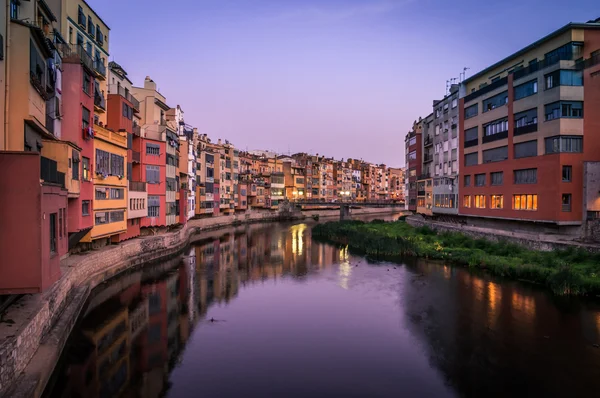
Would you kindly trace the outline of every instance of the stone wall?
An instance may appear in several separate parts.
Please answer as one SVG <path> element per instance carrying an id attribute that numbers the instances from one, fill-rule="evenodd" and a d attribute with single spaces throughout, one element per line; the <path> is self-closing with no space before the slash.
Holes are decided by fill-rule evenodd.
<path id="1" fill-rule="evenodd" d="M 561 240 L 555 236 L 540 234 L 532 234 L 508 230 L 492 229 L 466 225 L 431 221 L 418 216 L 411 216 L 406 219 L 407 223 L 415 227 L 426 226 L 440 231 L 451 232 L 457 232 L 477 239 L 481 238 L 496 242 L 499 241 L 508 241 L 533 250 L 545 251 L 562 250 L 572 247 L 579 247 L 594 253 L 600 252 L 600 245 L 587 244 L 570 240 Z"/>

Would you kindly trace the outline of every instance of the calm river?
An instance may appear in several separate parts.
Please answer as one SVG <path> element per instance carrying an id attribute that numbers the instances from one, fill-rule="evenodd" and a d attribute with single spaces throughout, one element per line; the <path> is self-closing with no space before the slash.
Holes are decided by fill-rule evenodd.
<path id="1" fill-rule="evenodd" d="M 373 263 L 344 249 L 311 241 L 309 224 L 246 225 L 236 229 L 216 231 L 195 243 L 184 257 L 127 274 L 96 289 L 74 331 L 45 393 L 49 397 L 389 397 L 522 396 L 557 397 L 600 396 L 600 302 L 558 299 L 533 286 L 498 279 L 441 264 L 414 260 L 406 264 Z"/>

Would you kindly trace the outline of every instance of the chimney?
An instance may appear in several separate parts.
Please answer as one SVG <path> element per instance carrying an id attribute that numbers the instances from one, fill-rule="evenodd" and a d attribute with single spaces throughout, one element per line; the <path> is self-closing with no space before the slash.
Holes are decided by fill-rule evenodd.
<path id="1" fill-rule="evenodd" d="M 149 77 L 151 76 L 146 76 L 144 83 L 144 88 L 147 89 L 156 91 L 157 85 L 156 87 L 156 83 Z"/>

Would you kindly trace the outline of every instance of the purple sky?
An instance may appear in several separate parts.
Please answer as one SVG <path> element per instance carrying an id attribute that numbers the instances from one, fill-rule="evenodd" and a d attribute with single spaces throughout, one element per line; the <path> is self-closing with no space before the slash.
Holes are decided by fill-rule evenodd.
<path id="1" fill-rule="evenodd" d="M 443 97 L 447 78 L 457 77 L 465 66 L 473 73 L 493 63 L 569 22 L 583 22 L 600 16 L 597 0 L 558 1 L 550 0 L 462 1 L 426 0 L 187 0 L 168 2 L 154 0 L 87 0 L 111 28 L 110 58 L 122 65 L 136 85 L 141 85 L 146 74 L 153 78 L 171 106 L 182 105 L 186 121 L 213 138 L 227 138 L 241 149 L 267 149 L 285 153 L 307 151 L 342 158 L 353 157 L 400 167 L 404 163 L 404 137 L 415 119 L 431 112 L 432 99 Z"/>

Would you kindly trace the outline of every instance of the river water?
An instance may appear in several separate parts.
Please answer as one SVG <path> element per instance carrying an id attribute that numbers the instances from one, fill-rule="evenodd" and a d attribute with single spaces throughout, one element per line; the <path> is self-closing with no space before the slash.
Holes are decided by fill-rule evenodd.
<path id="1" fill-rule="evenodd" d="M 342 397 L 387 397 L 524 396 L 555 397 L 600 396 L 600 328 L 600 303 L 588 300 L 558 299 L 534 286 L 502 280 L 437 263 L 410 260 L 406 263 L 370 262 L 341 248 L 311 240 L 309 224 L 246 225 L 235 229 L 215 231 L 196 242 L 185 256 L 129 273 L 95 289 L 44 394 L 49 397 Z"/>

